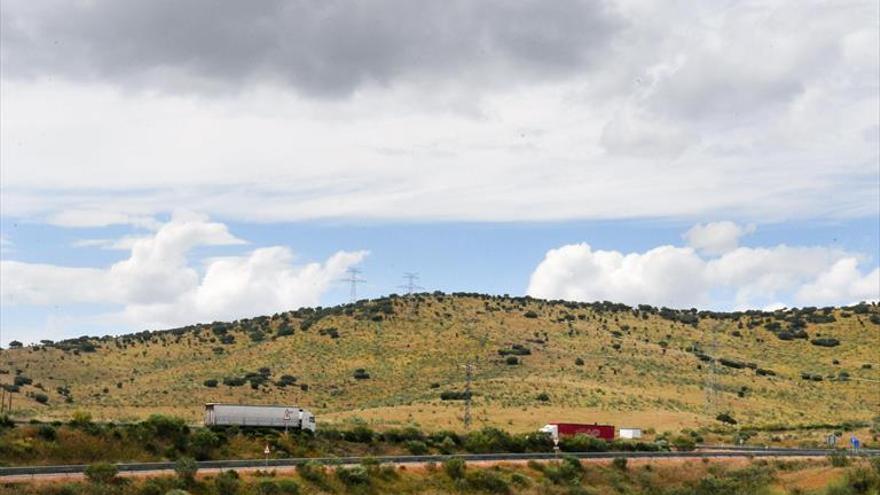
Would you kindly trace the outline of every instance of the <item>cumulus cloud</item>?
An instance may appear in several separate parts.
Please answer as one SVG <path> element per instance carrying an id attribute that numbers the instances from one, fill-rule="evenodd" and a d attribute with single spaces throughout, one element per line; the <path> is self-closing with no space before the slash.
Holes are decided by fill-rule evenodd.
<path id="1" fill-rule="evenodd" d="M 366 251 L 338 252 L 323 262 L 295 264 L 291 249 L 280 246 L 259 248 L 242 255 L 206 259 L 201 270 L 191 265 L 187 257 L 195 247 L 240 245 L 245 242 L 231 234 L 225 225 L 190 215 L 177 215 L 162 226 L 153 235 L 134 240 L 129 257 L 106 268 L 69 267 L 4 260 L 1 266 L 0 300 L 7 305 L 46 305 L 86 303 L 122 305 L 121 311 L 106 317 L 130 328 L 161 327 L 217 319 L 230 319 L 251 315 L 269 313 L 306 305 L 317 305 L 330 284 L 366 256 Z"/>
<path id="2" fill-rule="evenodd" d="M 880 299 L 880 270 L 876 269 L 866 273 L 859 269 L 861 256 L 833 248 L 823 247 L 793 247 L 782 245 L 765 248 L 734 247 L 715 258 L 706 258 L 691 247 L 660 246 L 642 253 L 623 253 L 616 251 L 594 250 L 586 243 L 563 246 L 549 251 L 531 275 L 527 293 L 535 297 L 584 301 L 609 300 L 633 304 L 649 304 L 676 307 L 713 307 L 721 309 L 752 309 L 779 305 L 781 300 L 789 300 L 801 305 L 835 305 Z M 732 293 L 732 297 L 714 298 L 717 293 Z M 732 248 L 729 242 L 721 245 Z"/>
<path id="3" fill-rule="evenodd" d="M 702 252 L 709 254 L 722 254 L 733 250 L 738 246 L 739 240 L 742 236 L 753 233 L 756 230 L 754 225 L 741 226 L 733 222 L 726 221 L 703 224 L 697 224 L 687 231 L 683 236 L 689 246 Z"/>

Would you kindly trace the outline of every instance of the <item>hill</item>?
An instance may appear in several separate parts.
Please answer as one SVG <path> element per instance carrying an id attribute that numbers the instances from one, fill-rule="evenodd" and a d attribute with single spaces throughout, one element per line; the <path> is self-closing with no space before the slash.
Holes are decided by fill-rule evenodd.
<path id="1" fill-rule="evenodd" d="M 473 362 L 473 426 L 492 425 L 515 431 L 532 430 L 551 420 L 601 422 L 661 430 L 721 424 L 716 417 L 725 412 L 741 425 L 762 426 L 834 424 L 869 421 L 880 409 L 878 349 L 880 342 L 880 308 L 872 303 L 843 308 L 803 308 L 772 312 L 717 313 L 604 303 L 580 303 L 470 294 L 430 294 L 391 297 L 328 308 L 306 308 L 269 316 L 112 337 L 90 337 L 4 350 L 0 356 L 0 382 L 13 396 L 14 417 L 67 420 L 75 410 L 88 410 L 97 420 L 134 421 L 158 412 L 200 421 L 203 402 L 294 403 L 314 410 L 320 422 L 367 421 L 379 427 L 415 423 L 426 429 L 461 429 L 466 362 Z"/>

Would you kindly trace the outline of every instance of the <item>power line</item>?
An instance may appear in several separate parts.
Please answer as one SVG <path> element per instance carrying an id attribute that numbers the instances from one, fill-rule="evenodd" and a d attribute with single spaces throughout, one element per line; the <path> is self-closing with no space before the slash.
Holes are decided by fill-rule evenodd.
<path id="1" fill-rule="evenodd" d="M 357 302 L 357 284 L 366 282 L 366 279 L 361 278 L 360 275 L 362 271 L 356 268 L 352 267 L 346 270 L 349 276 L 346 278 L 340 280 L 346 282 L 350 284 L 350 301 L 353 303 Z"/>
<path id="2" fill-rule="evenodd" d="M 463 420 L 465 431 L 469 431 L 472 419 L 471 416 L 471 385 L 473 377 L 473 363 L 466 363 L 464 366 L 466 374 L 465 395 L 465 400 Z"/>
<path id="3" fill-rule="evenodd" d="M 424 287 L 418 285 L 417 282 L 419 279 L 419 274 L 414 272 L 405 272 L 402 277 L 407 280 L 406 284 L 398 286 L 398 288 L 403 288 L 407 290 L 407 295 L 411 295 L 418 290 L 424 290 Z"/>

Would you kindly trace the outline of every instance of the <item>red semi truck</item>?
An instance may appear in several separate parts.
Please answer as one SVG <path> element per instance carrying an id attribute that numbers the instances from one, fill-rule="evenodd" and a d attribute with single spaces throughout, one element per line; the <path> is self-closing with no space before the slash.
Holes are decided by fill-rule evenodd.
<path id="1" fill-rule="evenodd" d="M 549 423 L 540 429 L 539 431 L 550 434 L 552 438 L 557 439 L 564 437 L 569 437 L 581 434 L 592 436 L 600 439 L 610 441 L 615 439 L 615 427 L 612 425 L 586 424 L 564 423 Z"/>

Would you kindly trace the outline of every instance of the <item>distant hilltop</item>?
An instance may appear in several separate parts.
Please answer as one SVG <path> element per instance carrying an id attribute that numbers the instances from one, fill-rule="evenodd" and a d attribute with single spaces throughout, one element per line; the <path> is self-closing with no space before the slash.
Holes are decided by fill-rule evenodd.
<path id="1" fill-rule="evenodd" d="M 98 418 L 120 421 L 140 419 L 158 411 L 197 421 L 206 402 L 299 404 L 312 410 L 325 422 L 365 421 L 382 426 L 415 423 L 427 428 L 460 428 L 466 378 L 463 365 L 472 364 L 471 397 L 474 423 L 529 431 L 550 421 L 603 422 L 660 429 L 723 423 L 746 425 L 825 423 L 870 420 L 880 408 L 875 388 L 880 379 L 875 343 L 880 335 L 880 309 L 875 302 L 842 307 L 716 312 L 602 302 L 584 303 L 480 294 L 435 292 L 384 297 L 331 307 L 303 308 L 274 315 L 113 336 L 79 338 L 12 348 L 1 353 L 0 384 L 13 398 L 13 413 L 20 418 L 62 419 L 83 408 Z"/>

